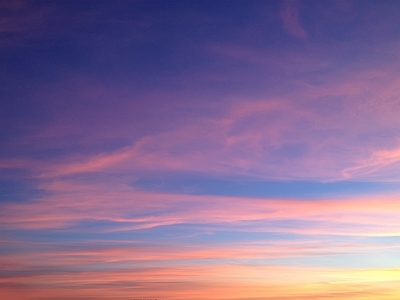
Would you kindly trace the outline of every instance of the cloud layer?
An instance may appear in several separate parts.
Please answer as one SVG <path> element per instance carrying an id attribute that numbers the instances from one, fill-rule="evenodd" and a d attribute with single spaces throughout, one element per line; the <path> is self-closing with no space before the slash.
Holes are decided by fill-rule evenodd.
<path id="1" fill-rule="evenodd" d="M 59 3 L 11 1 L 0 5 L 0 214 L 0 293 L 8 299 L 195 299 L 203 300 L 286 299 L 399 299 L 399 193 L 400 135 L 398 4 L 359 1 L 179 2 L 106 2 Z"/>

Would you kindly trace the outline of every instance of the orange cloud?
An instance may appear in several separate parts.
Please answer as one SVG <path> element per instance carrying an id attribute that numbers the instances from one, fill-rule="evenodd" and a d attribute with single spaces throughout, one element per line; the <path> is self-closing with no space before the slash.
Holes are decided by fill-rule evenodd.
<path id="1" fill-rule="evenodd" d="M 197 299 L 218 300 L 258 298 L 263 299 L 313 299 L 336 298 L 352 300 L 387 299 L 393 299 L 400 294 L 396 286 L 399 282 L 399 270 L 395 268 L 381 269 L 329 269 L 297 267 L 228 265 L 203 265 L 199 266 L 136 268 L 121 270 L 75 272 L 73 276 L 67 273 L 43 276 L 37 275 L 25 278 L 21 277 L 7 278 L 9 283 L 21 288 L 19 292 L 31 292 L 26 299 L 45 299 L 61 294 L 70 298 L 100 297 L 102 299 L 121 299 L 125 297 L 154 297 L 166 299 Z M 46 279 L 46 287 L 36 284 Z M 64 287 L 69 286 L 69 291 Z"/>

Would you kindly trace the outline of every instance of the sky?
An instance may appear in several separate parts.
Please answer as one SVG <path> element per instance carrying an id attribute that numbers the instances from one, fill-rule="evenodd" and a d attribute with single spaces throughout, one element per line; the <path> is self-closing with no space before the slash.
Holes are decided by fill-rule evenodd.
<path id="1" fill-rule="evenodd" d="M 0 295 L 9 300 L 91 299 L 112 300 L 329 300 L 393 300 L 400 296 L 400 1 L 358 0 L 262 0 L 34 1 L 6 1 L 0 3 Z"/>

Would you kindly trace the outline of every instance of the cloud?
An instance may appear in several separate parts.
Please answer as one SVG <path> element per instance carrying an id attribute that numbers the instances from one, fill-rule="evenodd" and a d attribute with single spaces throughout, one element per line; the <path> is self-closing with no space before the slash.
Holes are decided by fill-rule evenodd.
<path id="1" fill-rule="evenodd" d="M 306 38 L 308 34 L 300 22 L 299 11 L 299 4 L 297 0 L 284 0 L 282 9 L 280 13 L 280 16 L 283 22 L 284 27 L 287 32 L 291 35 L 295 37 L 302 38 Z"/>
<path id="2" fill-rule="evenodd" d="M 36 127 L 26 125 L 31 129 L 3 147 L 10 157 L 0 159 L 0 168 L 24 170 L 30 176 L 45 181 L 53 177 L 78 176 L 82 174 L 126 174 L 127 178 L 163 172 L 187 173 L 221 177 L 243 177 L 273 180 L 314 180 L 318 181 L 361 180 L 398 181 L 395 161 L 387 158 L 380 168 L 361 166 L 371 164 L 378 151 L 390 151 L 398 146 L 398 129 L 400 125 L 396 113 L 400 109 L 397 97 L 399 84 L 397 66 L 363 67 L 350 65 L 334 72 L 330 69 L 335 61 L 326 61 L 322 55 L 296 53 L 295 60 L 290 60 L 290 52 L 278 53 L 270 50 L 264 52 L 256 47 L 225 46 L 211 48 L 211 55 L 222 56 L 260 66 L 259 78 L 269 78 L 270 66 L 275 64 L 277 69 L 285 69 L 286 78 L 271 92 L 266 88 L 262 92 L 237 94 L 224 90 L 218 101 L 201 102 L 204 97 L 188 93 L 183 86 L 180 93 L 160 88 L 138 95 L 126 82 L 105 84 L 76 73 L 71 74 L 56 84 L 35 89 L 32 98 L 42 99 L 51 112 L 48 122 Z M 226 74 L 226 82 L 249 79 L 246 72 Z M 200 71 L 191 77 L 198 82 L 207 82 L 209 73 Z M 2 172 L 4 178 L 12 173 Z M 183 81 L 190 86 L 194 82 Z"/>
<path id="3" fill-rule="evenodd" d="M 296 79 L 297 92 L 288 91 L 278 97 L 257 96 L 247 97 L 230 97 L 224 102 L 205 105 L 207 113 L 195 113 L 190 117 L 184 114 L 188 107 L 175 103 L 177 117 L 173 121 L 171 116 L 163 116 L 162 111 L 167 108 L 162 105 L 156 106 L 154 114 L 163 118 L 159 123 L 165 126 L 141 132 L 134 129 L 144 127 L 145 121 L 131 121 L 128 112 L 134 110 L 137 103 L 123 102 L 123 112 L 95 110 L 91 113 L 95 116 L 105 115 L 107 122 L 85 121 L 76 124 L 70 120 L 60 124 L 56 123 L 14 142 L 13 147 L 28 148 L 35 155 L 42 152 L 48 153 L 40 159 L 18 155 L 0 160 L 0 168 L 24 170 L 31 176 L 45 181 L 55 177 L 76 176 L 87 173 L 98 174 L 126 174 L 127 178 L 158 172 L 195 173 L 211 176 L 238 177 L 279 180 L 295 179 L 324 181 L 347 180 L 363 180 L 394 181 L 399 179 L 395 167 L 398 161 L 392 157 L 382 157 L 398 147 L 398 129 L 400 125 L 396 113 L 400 105 L 395 96 L 398 90 L 397 70 L 387 69 L 371 71 L 345 71 L 342 77 L 327 78 L 316 85 L 308 80 Z M 172 95 L 157 94 L 143 97 L 140 101 L 158 102 L 150 99 L 154 96 L 172 100 Z M 149 108 L 142 107 L 139 111 L 144 114 Z M 67 119 L 70 112 L 58 119 Z M 51 156 L 53 150 L 57 155 Z"/>
<path id="4" fill-rule="evenodd" d="M 321 299 L 325 298 L 358 299 L 393 299 L 399 294 L 395 287 L 398 282 L 399 268 L 352 269 L 309 268 L 302 266 L 276 266 L 232 264 L 211 265 L 169 266 L 146 268 L 135 267 L 122 270 L 116 270 L 112 268 L 105 270 L 94 270 L 82 272 L 66 272 L 46 275 L 34 274 L 29 277 L 15 277 L 7 281 L 22 293 L 29 291 L 31 295 L 25 295 L 28 300 L 32 294 L 34 299 L 47 299 L 61 294 L 68 299 L 75 298 L 84 299 L 97 296 L 101 299 L 121 299 L 139 295 L 146 298 L 154 297 L 166 299 L 203 299 L 212 300 L 247 299 L 251 298 L 264 299 Z M 46 280 L 46 286 L 36 285 L 44 276 Z"/>
<path id="5" fill-rule="evenodd" d="M 67 179 L 50 182 L 41 186 L 42 190 L 46 191 L 45 195 L 37 199 L 18 203 L 1 203 L 0 224 L 9 230 L 31 230 L 35 231 L 44 229 L 81 230 L 85 224 L 94 224 L 89 231 L 106 233 L 117 232 L 137 232 L 147 229 L 167 229 L 173 226 L 185 226 L 196 223 L 200 231 L 215 227 L 216 232 L 222 229 L 249 232 L 279 232 L 289 234 L 355 236 L 392 236 L 400 234 L 400 228 L 396 222 L 400 209 L 395 196 L 387 196 L 359 198 L 355 197 L 337 200 L 299 200 L 201 195 L 169 194 L 139 191 L 115 179 L 105 183 L 103 179 L 97 182 L 83 184 L 85 176 L 77 180 Z"/>
<path id="6" fill-rule="evenodd" d="M 343 170 L 343 173 L 346 178 L 362 177 L 372 177 L 379 181 L 384 175 L 390 173 L 394 173 L 394 170 L 398 170 L 400 159 L 400 148 L 389 150 L 378 150 L 372 151 L 370 157 L 360 160 L 356 166 L 347 168 L 348 169 Z M 392 179 L 396 181 L 400 180 L 399 176 Z"/>

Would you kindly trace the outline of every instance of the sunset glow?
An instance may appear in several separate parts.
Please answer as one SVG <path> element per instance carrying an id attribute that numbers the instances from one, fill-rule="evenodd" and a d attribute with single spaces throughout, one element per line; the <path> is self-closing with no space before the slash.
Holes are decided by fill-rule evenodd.
<path id="1" fill-rule="evenodd" d="M 399 300 L 400 296 L 400 1 L 304 0 L 263 1 L 259 0 L 37 1 L 7 0 L 0 6 L 0 299 L 11 300 L 87 299 L 130 300 L 306 300 L 333 299 L 356 300 Z"/>

